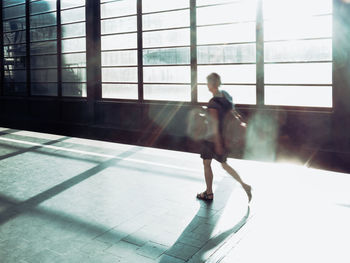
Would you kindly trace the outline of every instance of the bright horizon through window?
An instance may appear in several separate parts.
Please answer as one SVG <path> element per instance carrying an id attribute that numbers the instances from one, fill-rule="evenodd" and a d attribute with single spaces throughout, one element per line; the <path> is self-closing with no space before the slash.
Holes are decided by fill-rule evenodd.
<path id="1" fill-rule="evenodd" d="M 324 107 L 332 107 L 332 0 L 310 0 L 306 1 L 302 0 L 263 0 L 264 34 L 264 53 L 265 105 L 293 106 Z"/>

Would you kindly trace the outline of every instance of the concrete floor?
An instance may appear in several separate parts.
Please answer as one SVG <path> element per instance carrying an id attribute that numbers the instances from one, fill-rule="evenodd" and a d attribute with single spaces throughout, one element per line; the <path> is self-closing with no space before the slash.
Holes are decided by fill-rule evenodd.
<path id="1" fill-rule="evenodd" d="M 201 160 L 197 154 L 179 152 L 38 133 L 0 128 L 0 263 L 59 262 L 164 262 L 350 262 L 349 246 L 350 242 L 350 174 L 309 168 L 310 157 L 294 158 L 292 163 L 286 161 L 277 163 L 232 159 L 228 161 L 238 172 L 242 178 L 253 186 L 253 199 L 249 207 L 244 190 L 214 162 L 213 168 L 215 176 L 215 199 L 210 205 L 196 199 L 195 194 L 205 188 Z"/>

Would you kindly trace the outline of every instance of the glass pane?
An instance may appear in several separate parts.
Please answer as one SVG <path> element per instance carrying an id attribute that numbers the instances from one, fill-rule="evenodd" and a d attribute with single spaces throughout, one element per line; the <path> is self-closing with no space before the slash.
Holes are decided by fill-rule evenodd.
<path id="1" fill-rule="evenodd" d="M 120 16 L 133 15 L 137 13 L 137 0 L 121 0 L 119 1 L 101 4 L 101 18 L 116 17 Z"/>
<path id="2" fill-rule="evenodd" d="M 61 2 L 61 9 L 65 9 L 70 8 L 81 6 L 85 6 L 85 1 L 87 0 L 73 0 L 75 1 L 69 0 L 60 0 Z"/>
<path id="3" fill-rule="evenodd" d="M 56 4 L 57 6 L 56 0 L 46 1 L 46 0 L 44 1 L 38 1 L 30 3 L 30 14 L 34 14 L 47 12 L 56 10 Z"/>
<path id="4" fill-rule="evenodd" d="M 145 13 L 150 12 L 154 12 L 159 11 L 176 9 L 183 8 L 189 8 L 189 2 L 191 1 L 185 0 L 175 0 L 177 1 L 171 0 L 143 0 L 142 3 L 143 12 Z"/>
<path id="5" fill-rule="evenodd" d="M 210 5 L 226 3 L 239 2 L 243 0 L 196 0 L 196 4 L 197 6 Z"/>
<path id="6" fill-rule="evenodd" d="M 126 67 L 124 68 L 102 68 L 102 81 L 105 82 L 133 82 L 137 83 L 138 79 L 138 72 L 137 67 Z"/>
<path id="7" fill-rule="evenodd" d="M 190 83 L 191 81 L 191 70 L 189 66 L 167 66 L 165 67 L 145 67 L 143 68 L 144 80 L 145 83 Z"/>
<path id="8" fill-rule="evenodd" d="M 56 12 L 53 13 L 30 16 L 30 27 L 33 28 L 39 27 L 46 26 L 56 25 Z"/>
<path id="9" fill-rule="evenodd" d="M 244 44 L 228 45 L 206 46 L 201 46 L 197 47 L 197 61 L 199 64 L 220 63 L 256 63 L 256 43 L 252 44 Z"/>
<path id="10" fill-rule="evenodd" d="M 101 34 L 124 33 L 127 32 L 132 32 L 137 31 L 137 18 L 136 16 L 132 16 L 130 17 L 120 18 L 104 20 L 101 21 Z"/>
<path id="11" fill-rule="evenodd" d="M 120 51 L 106 52 L 102 52 L 102 66 L 123 66 L 137 65 L 137 50 L 133 50 L 129 51 Z"/>
<path id="12" fill-rule="evenodd" d="M 19 17 L 25 16 L 25 5 L 19 5 L 21 6 L 17 6 L 6 8 L 4 8 L 2 12 L 3 12 L 3 18 L 4 20 L 7 19 Z"/>
<path id="13" fill-rule="evenodd" d="M 7 7 L 20 4 L 24 4 L 25 2 L 25 0 L 3 0 L 3 7 Z"/>
<path id="14" fill-rule="evenodd" d="M 102 84 L 102 98 L 106 98 L 125 99 L 138 99 L 138 85 L 136 84 Z"/>
<path id="15" fill-rule="evenodd" d="M 102 50 L 124 49 L 133 48 L 137 48 L 137 36 L 136 32 L 131 34 L 124 34 L 108 36 L 102 36 L 101 39 L 101 46 Z"/>
<path id="16" fill-rule="evenodd" d="M 87 95 L 86 88 L 86 84 L 84 83 L 62 83 L 62 96 L 79 97 L 86 97 Z"/>
<path id="17" fill-rule="evenodd" d="M 74 52 L 78 52 L 85 51 L 86 49 L 86 39 L 84 38 L 77 38 L 75 39 L 70 39 L 62 40 L 62 51 L 63 53 Z"/>
<path id="18" fill-rule="evenodd" d="M 16 44 L 25 43 L 26 41 L 26 32 L 24 31 L 15 31 L 17 32 L 13 32 L 5 33 L 4 36 L 4 43 L 5 45 L 12 44 Z"/>
<path id="19" fill-rule="evenodd" d="M 153 100 L 174 101 L 190 101 L 191 99 L 191 89 L 190 85 L 167 85 L 163 84 L 161 85 L 144 85 L 144 99 L 149 100 Z"/>
<path id="20" fill-rule="evenodd" d="M 4 89 L 3 91 L 5 96 L 8 95 L 26 95 L 27 93 L 26 83 L 17 83 L 11 82 L 9 83 L 5 83 L 4 85 Z"/>
<path id="21" fill-rule="evenodd" d="M 26 54 L 26 45 L 24 44 L 20 44 L 22 45 L 18 45 L 4 46 L 4 57 L 22 56 L 25 56 Z"/>
<path id="22" fill-rule="evenodd" d="M 5 81 L 10 82 L 10 81 L 17 82 L 25 82 L 26 80 L 26 71 L 24 70 L 16 70 L 10 71 L 6 70 L 5 69 L 4 74 Z"/>
<path id="23" fill-rule="evenodd" d="M 264 56 L 265 62 L 277 62 L 300 61 L 332 61 L 332 39 L 323 39 L 321 40 L 303 40 L 283 42 L 271 42 L 265 43 L 264 52 Z"/>
<path id="24" fill-rule="evenodd" d="M 332 107 L 332 86 L 265 86 L 265 105 L 275 105 L 298 106 L 323 107 Z"/>
<path id="25" fill-rule="evenodd" d="M 255 21 L 256 17 L 256 10 L 255 1 L 247 0 L 245 1 L 237 2 L 224 5 L 212 6 L 197 8 L 197 25 L 204 25 L 224 23 L 231 22 Z"/>
<path id="26" fill-rule="evenodd" d="M 57 52 L 57 41 L 48 41 L 44 42 L 35 42 L 30 44 L 30 48 L 31 52 L 32 55 L 47 54 L 56 54 Z"/>
<path id="27" fill-rule="evenodd" d="M 265 64 L 265 83 L 272 84 L 332 84 L 332 63 L 297 63 L 293 64 Z"/>
<path id="28" fill-rule="evenodd" d="M 190 64 L 190 48 L 185 47 L 183 48 L 169 48 L 157 49 L 143 50 L 143 64 L 146 65 L 159 65 L 182 64 Z"/>
<path id="29" fill-rule="evenodd" d="M 61 23 L 63 24 L 76 22 L 85 21 L 85 7 L 81 7 L 83 8 L 78 8 L 61 11 Z"/>
<path id="30" fill-rule="evenodd" d="M 332 38 L 332 16 L 311 17 L 303 19 L 283 20 L 269 21 L 265 21 L 264 26 L 264 41 L 279 40 L 293 39 L 316 38 Z"/>
<path id="31" fill-rule="evenodd" d="M 86 69 L 84 68 L 70 68 L 68 69 L 62 69 L 62 81 L 65 82 L 86 82 Z"/>
<path id="32" fill-rule="evenodd" d="M 153 32 L 147 32 L 143 33 L 143 46 L 146 48 L 153 47 L 174 46 L 183 46 L 190 45 L 190 29 L 178 29 L 174 30 L 169 30 Z"/>
<path id="33" fill-rule="evenodd" d="M 17 19 L 9 20 L 4 22 L 3 24 L 3 28 L 4 32 L 8 32 L 20 30 L 25 30 L 26 26 L 25 18 L 19 18 Z"/>
<path id="34" fill-rule="evenodd" d="M 66 54 L 62 55 L 62 67 L 85 67 L 86 65 L 86 53 L 75 53 L 73 54 Z"/>
<path id="35" fill-rule="evenodd" d="M 26 65 L 26 57 L 9 57 L 4 59 L 4 70 L 9 70 L 24 69 Z"/>
<path id="36" fill-rule="evenodd" d="M 57 84 L 55 83 L 31 83 L 31 93 L 32 95 L 51 96 L 57 96 Z"/>
<path id="37" fill-rule="evenodd" d="M 57 55 L 46 55 L 44 56 L 31 56 L 31 61 L 30 61 L 32 69 L 33 68 L 48 68 L 57 67 Z"/>
<path id="38" fill-rule="evenodd" d="M 254 85 L 222 85 L 219 89 L 227 91 L 232 97 L 234 104 L 256 104 L 256 86 Z M 212 97 L 212 93 L 208 92 L 208 87 L 205 85 L 199 85 L 198 88 L 198 101 L 201 102 L 208 102 Z"/>
<path id="39" fill-rule="evenodd" d="M 226 43 L 249 42 L 255 42 L 256 36 L 256 28 L 255 21 L 251 23 L 241 23 L 225 25 L 212 26 L 198 27 L 197 30 L 197 44 L 217 44 Z"/>
<path id="40" fill-rule="evenodd" d="M 221 77 L 222 83 L 256 83 L 256 65 L 211 65 L 207 66 L 198 66 L 198 83 L 207 83 L 206 77 L 213 72 L 218 73 Z"/>
<path id="41" fill-rule="evenodd" d="M 77 23 L 75 24 L 63 25 L 62 28 L 62 38 L 66 38 L 75 37 L 85 36 L 85 22 L 81 23 Z"/>
<path id="42" fill-rule="evenodd" d="M 30 32 L 30 37 L 31 37 L 30 41 L 32 42 L 39 41 L 52 40 L 57 39 L 57 30 L 56 26 L 52 27 L 42 28 L 31 29 Z"/>
<path id="43" fill-rule="evenodd" d="M 34 82 L 57 82 L 57 69 L 44 69 L 40 70 L 31 70 L 31 81 Z"/>
<path id="44" fill-rule="evenodd" d="M 282 18 L 283 19 L 287 18 L 290 19 L 295 20 L 295 14 L 298 14 L 298 18 L 305 16 L 309 16 L 323 14 L 328 14 L 332 13 L 332 0 L 292 0 L 294 1 L 286 0 L 264 0 L 263 5 L 264 19 L 273 19 L 277 18 L 278 19 Z"/>
<path id="45" fill-rule="evenodd" d="M 189 27 L 190 25 L 190 17 L 189 10 L 179 10 L 181 11 L 176 11 L 161 13 L 152 14 L 148 15 L 143 15 L 142 18 L 143 23 L 142 25 L 144 30 L 164 29 L 169 28 L 185 27 Z"/>

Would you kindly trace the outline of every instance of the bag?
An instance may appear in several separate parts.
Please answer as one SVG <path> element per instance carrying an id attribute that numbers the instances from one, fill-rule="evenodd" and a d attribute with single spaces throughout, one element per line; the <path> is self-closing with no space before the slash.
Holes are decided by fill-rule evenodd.
<path id="1" fill-rule="evenodd" d="M 224 147 L 227 152 L 233 152 L 243 148 L 245 143 L 246 136 L 247 130 L 247 124 L 243 118 L 235 109 L 228 111 L 225 116 L 223 122 L 223 133 L 222 131 L 223 141 Z"/>
<path id="2" fill-rule="evenodd" d="M 208 140 L 213 135 L 213 131 L 212 126 L 210 123 L 210 116 L 206 109 L 200 108 L 196 108 L 191 110 L 188 116 L 187 121 L 187 132 L 186 130 L 187 135 L 195 141 L 206 140 Z"/>

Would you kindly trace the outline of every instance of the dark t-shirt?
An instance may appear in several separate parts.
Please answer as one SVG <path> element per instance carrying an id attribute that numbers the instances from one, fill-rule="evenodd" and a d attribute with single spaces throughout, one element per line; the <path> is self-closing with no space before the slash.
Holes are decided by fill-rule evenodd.
<path id="1" fill-rule="evenodd" d="M 219 127 L 219 132 L 222 138 L 223 126 L 223 121 L 226 114 L 229 111 L 234 107 L 233 103 L 225 96 L 224 92 L 222 92 L 217 96 L 215 96 L 211 99 L 210 100 L 208 104 L 208 108 L 216 109 L 218 111 Z"/>

